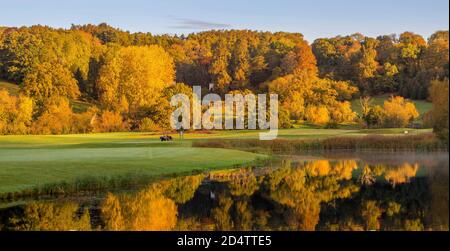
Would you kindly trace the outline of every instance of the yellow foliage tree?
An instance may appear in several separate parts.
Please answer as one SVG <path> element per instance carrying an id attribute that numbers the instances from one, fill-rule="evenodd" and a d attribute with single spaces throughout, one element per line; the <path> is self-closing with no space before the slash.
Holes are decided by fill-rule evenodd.
<path id="1" fill-rule="evenodd" d="M 53 100 L 45 105 L 44 111 L 41 115 L 33 124 L 33 132 L 37 134 L 68 134 L 72 132 L 72 128 L 73 114 L 72 110 L 67 99 L 62 98 L 58 98 Z"/>
<path id="2" fill-rule="evenodd" d="M 95 116 L 92 122 L 93 130 L 95 132 L 120 132 L 125 131 L 128 129 L 127 125 L 122 116 L 119 112 L 110 111 L 106 110 L 99 116 Z"/>
<path id="3" fill-rule="evenodd" d="M 403 97 L 395 96 L 397 97 L 392 97 L 388 100 L 384 102 L 384 123 L 386 127 L 405 127 L 411 122 L 419 117 L 419 113 L 413 103 L 405 100 Z"/>
<path id="4" fill-rule="evenodd" d="M 61 204 L 42 202 L 34 202 L 25 206 L 23 214 L 18 218 L 13 217 L 12 222 L 16 223 L 15 229 L 21 231 L 87 231 L 91 230 L 90 217 L 88 210 L 83 210 L 81 215 L 80 212 L 80 206 L 74 203 L 65 203 Z"/>
<path id="5" fill-rule="evenodd" d="M 382 214 L 382 210 L 379 207 L 377 202 L 375 201 L 365 201 L 361 207 L 361 215 L 365 223 L 365 229 L 369 231 L 372 230 L 379 230 L 380 228 L 380 223 L 379 221 Z"/>
<path id="6" fill-rule="evenodd" d="M 24 134 L 28 133 L 30 124 L 31 124 L 33 111 L 33 103 L 31 99 L 27 97 L 21 95 L 17 97 L 13 96 L 10 96 L 8 92 L 4 90 L 0 90 L 0 134 Z"/>
<path id="7" fill-rule="evenodd" d="M 411 165 L 406 163 L 399 167 L 394 169 L 390 169 L 386 170 L 385 175 L 385 179 L 391 183 L 392 185 L 403 184 L 409 182 L 411 178 L 415 177 L 419 169 L 419 167 L 416 163 L 416 165 Z"/>
<path id="8" fill-rule="evenodd" d="M 46 62 L 41 64 L 35 64 L 23 80 L 23 90 L 25 94 L 33 98 L 38 106 L 44 105 L 49 99 L 58 98 L 77 98 L 80 94 L 77 82 L 71 71 L 58 62 L 50 63 Z"/>
<path id="9" fill-rule="evenodd" d="M 309 162 L 306 166 L 306 168 L 310 174 L 314 177 L 319 176 L 326 176 L 330 174 L 331 169 L 331 165 L 329 161 L 327 160 L 319 160 L 317 161 Z"/>
<path id="10" fill-rule="evenodd" d="M 152 185 L 151 187 L 133 195 L 125 195 L 118 197 L 110 194 L 103 203 L 102 214 L 102 218 L 105 223 L 105 227 L 111 230 L 121 231 L 125 230 L 138 231 L 168 231 L 174 229 L 177 223 L 177 218 L 178 210 L 174 201 L 164 196 L 160 188 L 156 185 Z"/>
<path id="11" fill-rule="evenodd" d="M 107 196 L 105 199 L 102 204 L 102 217 L 105 225 L 105 229 L 108 230 L 113 231 L 117 231 L 124 230 L 125 226 L 125 223 L 122 214 L 122 210 L 120 202 L 118 198 L 109 192 Z"/>
<path id="12" fill-rule="evenodd" d="M 328 109 L 324 106 L 310 106 L 306 108 L 306 118 L 308 122 L 315 124 L 322 125 L 326 124 L 330 121 L 330 117 Z"/>
<path id="13" fill-rule="evenodd" d="M 352 109 L 351 106 L 350 102 L 346 101 L 344 102 L 336 102 L 335 106 L 330 107 L 330 112 L 331 120 L 337 123 L 341 123 L 350 122 L 354 121 L 357 115 Z"/>
<path id="14" fill-rule="evenodd" d="M 111 56 L 107 58 L 105 65 L 100 70 L 99 77 L 97 85 L 100 91 L 100 101 L 112 109 L 122 111 L 129 110 L 134 113 L 137 109 L 144 107 L 150 107 L 158 103 L 158 99 L 161 97 L 163 89 L 169 86 L 173 83 L 175 73 L 173 61 L 169 54 L 160 47 L 155 45 L 146 47 L 136 47 L 136 46 L 121 48 Z"/>

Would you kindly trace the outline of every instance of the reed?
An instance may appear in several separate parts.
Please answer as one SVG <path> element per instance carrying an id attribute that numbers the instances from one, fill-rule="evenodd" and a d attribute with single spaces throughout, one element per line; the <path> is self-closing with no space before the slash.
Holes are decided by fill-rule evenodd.
<path id="1" fill-rule="evenodd" d="M 361 137 L 338 137 L 322 139 L 308 140 L 299 140 L 279 139 L 271 141 L 261 141 L 256 139 L 234 140 L 219 140 L 197 141 L 193 142 L 193 147 L 219 148 L 236 149 L 257 152 L 277 154 L 292 154 L 307 151 L 326 151 L 343 150 L 360 151 L 369 150 L 392 151 L 420 151 L 424 152 L 439 151 L 448 151 L 448 144 L 439 140 L 434 134 L 422 134 L 421 135 L 399 136 L 393 136 L 373 135 Z"/>

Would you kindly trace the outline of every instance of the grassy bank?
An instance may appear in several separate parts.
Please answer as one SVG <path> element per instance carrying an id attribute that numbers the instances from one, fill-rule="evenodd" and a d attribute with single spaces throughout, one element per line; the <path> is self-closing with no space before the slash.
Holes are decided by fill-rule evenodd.
<path id="1" fill-rule="evenodd" d="M 391 151 L 444 151 L 448 150 L 448 145 L 440 141 L 432 134 L 420 134 L 422 135 L 400 136 L 372 135 L 360 137 L 347 137 L 349 136 L 330 138 L 309 140 L 305 139 L 298 140 L 292 139 L 280 139 L 272 141 L 263 141 L 247 139 L 248 140 L 221 140 L 199 141 L 194 143 L 193 146 L 198 147 L 238 149 L 269 154 L 293 154 L 306 151 L 326 151 L 343 150 L 362 151 L 366 150 Z"/>
<path id="2" fill-rule="evenodd" d="M 88 182 L 98 178 L 102 183 L 116 182 L 115 177 L 156 177 L 175 174 L 204 171 L 232 167 L 250 163 L 265 156 L 242 151 L 221 149 L 205 149 L 182 147 L 124 147 L 120 148 L 76 148 L 62 149 L 56 148 L 34 149 L 0 149 L 0 194 L 24 191 L 45 187 L 50 184 L 70 183 L 81 184 L 84 179 Z"/>

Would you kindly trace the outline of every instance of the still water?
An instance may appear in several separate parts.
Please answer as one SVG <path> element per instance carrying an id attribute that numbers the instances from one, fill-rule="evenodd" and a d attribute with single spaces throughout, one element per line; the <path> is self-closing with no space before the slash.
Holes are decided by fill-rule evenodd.
<path id="1" fill-rule="evenodd" d="M 94 196 L 78 196 L 37 200 L 4 205 L 0 212 L 0 230 L 227 230 L 244 230 L 349 231 L 379 230 L 384 231 L 407 230 L 449 230 L 449 224 L 449 160 L 448 153 L 417 154 L 407 153 L 371 153 L 354 154 L 337 153 L 318 156 L 281 156 L 277 162 L 262 168 L 243 168 L 164 180 L 131 190 L 112 192 Z"/>

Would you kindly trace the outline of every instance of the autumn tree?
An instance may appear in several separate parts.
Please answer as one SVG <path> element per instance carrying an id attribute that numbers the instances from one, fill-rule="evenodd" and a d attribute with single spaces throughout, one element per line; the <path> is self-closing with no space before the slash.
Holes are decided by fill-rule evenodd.
<path id="1" fill-rule="evenodd" d="M 211 65 L 209 71 L 210 74 L 212 74 L 214 82 L 217 86 L 220 91 L 226 91 L 229 87 L 230 82 L 231 84 L 232 79 L 228 71 L 228 66 L 231 55 L 228 49 L 224 40 L 219 40 L 214 48 L 214 53 Z"/>
<path id="2" fill-rule="evenodd" d="M 306 108 L 305 117 L 307 121 L 314 124 L 323 125 L 327 124 L 330 120 L 330 115 L 328 109 L 324 106 L 317 106 L 311 105 Z"/>
<path id="3" fill-rule="evenodd" d="M 281 65 L 286 74 L 297 74 L 301 72 L 307 72 L 308 75 L 315 76 L 317 75 L 318 71 L 316 58 L 312 51 L 311 47 L 305 41 L 296 45 L 283 59 Z"/>
<path id="4" fill-rule="evenodd" d="M 392 97 L 388 100 L 384 102 L 384 111 L 385 115 L 384 122 L 385 126 L 390 127 L 405 127 L 419 117 L 419 113 L 413 103 L 406 100 L 402 97 Z"/>
<path id="5" fill-rule="evenodd" d="M 177 206 L 172 200 L 165 197 L 162 193 L 160 187 L 159 189 L 156 184 L 134 194 L 130 194 L 119 196 L 109 194 L 103 202 L 101 217 L 105 221 L 107 230 L 132 231 L 170 231 L 176 226 L 177 220 Z"/>
<path id="6" fill-rule="evenodd" d="M 137 118 L 141 120 L 138 121 L 138 128 L 143 131 L 159 131 L 166 132 L 171 130 L 170 122 L 172 113 L 176 108 L 170 105 L 171 98 L 176 95 L 180 94 L 184 94 L 192 100 L 192 88 L 182 83 L 177 83 L 168 87 L 163 90 L 160 97 L 159 102 L 147 107 L 140 109 L 137 114 Z"/>
<path id="7" fill-rule="evenodd" d="M 369 231 L 375 231 L 380 229 L 380 219 L 382 214 L 382 210 L 378 206 L 376 201 L 365 201 L 361 206 L 361 215 L 364 221 L 365 225 L 365 229 Z"/>
<path id="8" fill-rule="evenodd" d="M 425 68 L 431 71 L 431 75 L 435 78 L 440 78 L 448 76 L 449 54 L 449 31 L 440 31 L 435 33 L 430 37 L 428 42 L 428 46 L 424 53 L 423 57 L 424 65 L 425 63 Z"/>
<path id="9" fill-rule="evenodd" d="M 82 31 L 75 30 L 69 31 L 36 25 L 31 27 L 13 28 L 4 35 L 0 48 L 0 56 L 2 77 L 17 83 L 21 83 L 28 73 L 33 73 L 35 65 L 49 63 L 54 65 L 58 64 L 65 68 L 73 74 L 77 74 L 79 83 L 81 86 L 85 80 L 86 82 L 89 69 L 89 63 L 92 55 L 96 53 L 100 45 L 97 39 L 90 34 Z"/>
<path id="10" fill-rule="evenodd" d="M 377 44 L 377 40 L 370 38 L 365 38 L 362 44 L 361 50 L 356 60 L 355 67 L 356 68 L 358 84 L 363 87 L 359 89 L 370 90 L 371 86 L 369 81 L 376 76 L 376 74 L 378 67 L 378 62 L 376 61 L 377 53 L 376 48 Z"/>
<path id="11" fill-rule="evenodd" d="M 31 124 L 32 120 L 33 110 L 33 103 L 31 99 L 23 95 L 19 95 L 18 97 L 10 95 L 6 90 L 0 90 L 0 134 L 25 134 L 29 132 L 29 128 Z"/>
<path id="12" fill-rule="evenodd" d="M 20 231 L 88 231 L 92 230 L 90 219 L 90 215 L 87 209 L 80 208 L 79 204 L 73 203 L 64 203 L 42 202 L 33 202 L 25 206 L 21 215 L 17 215 L 12 219 L 13 225 L 13 229 Z"/>
<path id="13" fill-rule="evenodd" d="M 351 103 L 347 101 L 343 101 L 345 102 L 338 102 L 333 106 L 329 108 L 330 117 L 332 122 L 338 124 L 352 122 L 354 121 L 356 117 L 356 113 L 352 110 L 351 105 Z"/>
<path id="14" fill-rule="evenodd" d="M 446 80 L 442 81 L 433 81 L 431 86 L 430 91 L 431 98 L 433 102 L 433 107 L 431 112 L 432 122 L 433 127 L 436 134 L 442 139 L 448 142 L 449 132 L 449 82 L 447 78 Z"/>
<path id="15" fill-rule="evenodd" d="M 124 219 L 122 215 L 122 210 L 121 206 L 120 201 L 117 196 L 114 195 L 110 193 L 108 193 L 102 204 L 101 212 L 102 214 L 102 218 L 104 222 L 105 226 L 105 229 L 109 231 L 120 231 L 125 229 L 125 224 Z"/>
<path id="16" fill-rule="evenodd" d="M 427 95 L 426 77 L 421 71 L 421 56 L 425 50 L 427 45 L 426 41 L 419 35 L 409 32 L 405 32 L 400 35 L 399 42 L 397 46 L 399 51 L 398 61 L 398 65 L 401 76 L 400 83 L 401 81 L 401 87 L 399 91 L 402 96 L 409 98 L 425 99 Z"/>
<path id="17" fill-rule="evenodd" d="M 93 132 L 101 133 L 110 132 L 119 132 L 126 131 L 129 129 L 128 125 L 123 117 L 120 113 L 116 111 L 105 110 L 99 114 L 98 113 L 94 114 L 94 116 L 91 121 L 91 124 L 93 128 Z"/>
<path id="18" fill-rule="evenodd" d="M 354 61 L 360 52 L 361 50 L 361 41 L 355 38 L 355 36 L 347 36 L 343 37 L 339 36 L 340 37 L 316 39 L 312 45 L 313 51 L 317 59 L 321 77 L 330 78 L 334 80 L 348 80 L 352 81 L 357 80 Z"/>
<path id="19" fill-rule="evenodd" d="M 33 66 L 29 73 L 25 77 L 23 83 L 23 90 L 25 94 L 33 98 L 38 106 L 42 106 L 51 99 L 64 98 L 77 98 L 80 94 L 76 81 L 71 72 L 60 64 L 56 63 L 41 63 Z"/>
<path id="20" fill-rule="evenodd" d="M 248 42 L 244 39 L 239 39 L 236 43 L 231 59 L 231 70 L 233 78 L 233 82 L 236 87 L 240 87 L 244 86 L 248 83 L 251 72 L 250 71 L 251 69 L 248 45 Z"/>
<path id="21" fill-rule="evenodd" d="M 18 82 L 22 81 L 22 80 L 33 65 L 39 62 L 41 56 L 43 44 L 39 39 L 39 38 L 32 34 L 27 30 L 15 30 L 2 38 L 0 58 L 3 76 L 2 77 L 11 81 Z"/>
<path id="22" fill-rule="evenodd" d="M 142 108 L 149 107 L 158 103 L 162 93 L 163 89 L 173 84 L 174 78 L 174 67 L 172 58 L 159 46 L 151 46 L 147 47 L 125 47 L 113 52 L 111 56 L 107 57 L 105 64 L 101 67 L 97 85 L 99 89 L 99 96 L 100 100 L 105 106 L 117 111 L 135 113 Z"/>
<path id="23" fill-rule="evenodd" d="M 73 124 L 73 112 L 71 108 L 67 99 L 62 98 L 58 98 L 46 103 L 40 116 L 33 123 L 33 133 L 38 134 L 47 134 L 45 135 L 54 134 L 69 134 L 73 132 L 72 128 Z"/>

